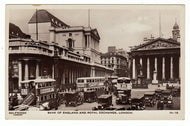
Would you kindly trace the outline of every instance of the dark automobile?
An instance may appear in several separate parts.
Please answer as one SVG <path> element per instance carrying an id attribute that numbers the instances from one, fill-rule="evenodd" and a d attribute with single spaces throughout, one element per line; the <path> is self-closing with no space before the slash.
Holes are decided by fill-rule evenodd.
<path id="1" fill-rule="evenodd" d="M 181 96 L 180 95 L 180 89 L 179 88 L 176 88 L 172 89 L 172 96 L 177 97 Z"/>
<path id="2" fill-rule="evenodd" d="M 65 93 L 65 105 L 68 106 L 74 106 L 75 108 L 75 106 L 83 104 L 84 99 L 82 98 L 84 97 L 82 92 L 74 91 L 76 92 L 69 92 Z"/>
<path id="3" fill-rule="evenodd" d="M 159 110 L 163 110 L 164 108 L 164 104 L 162 100 L 159 100 L 157 103 L 157 109 Z"/>
<path id="4" fill-rule="evenodd" d="M 131 99 L 130 98 L 131 94 L 131 90 L 117 90 L 117 93 L 116 104 L 125 104 L 130 103 Z"/>
<path id="5" fill-rule="evenodd" d="M 173 107 L 173 100 L 171 100 L 169 99 L 166 104 L 166 107 L 171 108 Z"/>
<path id="6" fill-rule="evenodd" d="M 85 102 L 89 102 L 89 103 L 97 101 L 97 96 L 95 91 L 87 91 L 85 92 L 84 93 L 84 100 Z"/>
<path id="7" fill-rule="evenodd" d="M 14 96 L 10 96 L 9 99 L 9 110 L 14 110 L 14 106 L 17 106 L 18 104 L 18 100 L 16 95 Z"/>
<path id="8" fill-rule="evenodd" d="M 144 97 L 142 96 L 137 96 L 139 97 L 135 97 L 131 98 L 131 108 L 130 106 L 129 110 L 144 110 L 145 108 L 144 101 Z"/>
<path id="9" fill-rule="evenodd" d="M 145 106 L 153 107 L 156 103 L 155 94 L 155 92 L 146 92 L 144 95 L 144 102 Z"/>
<path id="10" fill-rule="evenodd" d="M 102 95 L 98 97 L 98 107 L 94 107 L 93 110 L 112 110 L 115 109 L 109 106 L 112 106 L 112 95 Z"/>
<path id="11" fill-rule="evenodd" d="M 160 99 L 163 100 L 164 104 L 167 104 L 168 102 L 168 100 L 172 100 L 172 97 L 171 90 L 164 90 L 162 93 L 163 97 Z"/>
<path id="12" fill-rule="evenodd" d="M 156 100 L 160 100 L 161 99 L 163 90 L 159 89 L 156 89 L 155 92 Z"/>

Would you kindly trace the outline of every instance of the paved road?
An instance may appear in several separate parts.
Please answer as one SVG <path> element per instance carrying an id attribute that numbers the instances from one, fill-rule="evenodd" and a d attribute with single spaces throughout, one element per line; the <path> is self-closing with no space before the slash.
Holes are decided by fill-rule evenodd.
<path id="1" fill-rule="evenodd" d="M 60 105 L 58 108 L 58 110 L 69 110 L 67 111 L 72 110 L 76 111 L 79 110 L 92 110 L 93 107 L 97 107 L 98 105 L 98 103 L 96 102 L 92 102 L 94 103 L 84 103 L 81 105 L 76 106 L 78 107 L 74 107 L 70 106 L 66 107 L 65 104 Z M 164 106 L 164 110 L 179 110 L 180 108 L 180 97 L 173 97 L 173 101 L 174 105 L 173 108 L 167 108 L 165 104 Z M 116 98 L 117 97 L 113 96 L 112 103 L 113 103 L 113 107 L 116 108 L 123 108 L 121 107 L 127 108 L 131 106 L 129 105 L 117 105 L 115 102 Z M 157 110 L 157 105 L 152 106 L 154 107 L 146 107 L 145 111 L 146 110 Z"/>
<path id="2" fill-rule="evenodd" d="M 165 104 L 164 106 L 164 110 L 179 110 L 180 108 L 180 97 L 173 97 L 173 103 L 174 103 L 172 108 L 165 107 L 167 106 Z M 154 107 L 146 107 L 146 110 L 157 110 L 157 105 L 152 106 Z"/>

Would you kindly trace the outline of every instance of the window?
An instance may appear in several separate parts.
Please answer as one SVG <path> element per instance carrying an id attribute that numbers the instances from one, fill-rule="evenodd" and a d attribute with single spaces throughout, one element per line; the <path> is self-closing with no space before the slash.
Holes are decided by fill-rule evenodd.
<path id="1" fill-rule="evenodd" d="M 43 101 L 43 95 L 41 98 L 41 101 Z"/>
<path id="2" fill-rule="evenodd" d="M 130 80 L 125 80 L 125 83 L 130 83 Z"/>
<path id="3" fill-rule="evenodd" d="M 72 33 L 69 33 L 69 37 L 73 36 L 72 35 Z"/>
<path id="4" fill-rule="evenodd" d="M 78 82 L 79 83 L 84 83 L 84 80 L 83 79 L 79 79 Z"/>
<path id="5" fill-rule="evenodd" d="M 19 47 L 15 46 L 16 47 L 12 47 L 12 50 L 19 50 Z"/>
<path id="6" fill-rule="evenodd" d="M 85 36 L 85 48 L 87 48 L 87 36 Z"/>
<path id="7" fill-rule="evenodd" d="M 118 80 L 118 83 L 123 83 L 123 80 Z"/>
<path id="8" fill-rule="evenodd" d="M 71 48 L 73 47 L 73 40 L 72 39 L 68 39 L 68 43 L 70 49 Z"/>

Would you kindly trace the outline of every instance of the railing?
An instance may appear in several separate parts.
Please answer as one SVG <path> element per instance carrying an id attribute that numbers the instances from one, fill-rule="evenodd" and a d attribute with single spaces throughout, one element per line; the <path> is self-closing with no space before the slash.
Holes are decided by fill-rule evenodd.
<path id="1" fill-rule="evenodd" d="M 12 53 L 22 53 L 27 54 L 25 53 L 30 54 L 38 54 L 50 56 L 53 56 L 53 52 L 51 50 L 35 47 L 30 47 L 24 46 L 26 47 L 22 46 L 11 46 L 13 47 L 9 47 L 9 51 L 10 55 Z"/>
<path id="2" fill-rule="evenodd" d="M 95 63 L 91 62 L 93 63 L 90 62 L 90 57 L 84 54 L 80 54 L 70 51 L 67 49 L 63 47 L 52 45 L 47 43 L 41 42 L 34 42 L 30 40 L 25 40 L 19 39 L 13 40 L 15 39 L 11 39 L 10 41 L 9 39 L 9 54 L 29 54 L 44 55 L 52 57 L 55 55 L 55 50 L 57 49 L 63 51 L 61 52 L 62 53 L 58 52 L 58 57 L 61 59 L 63 59 L 75 62 L 81 63 L 87 65 L 93 65 L 109 70 L 113 70 L 110 68 L 108 68 L 100 64 Z M 88 60 L 86 60 L 87 57 Z M 97 50 L 92 50 L 95 51 Z M 86 58 L 84 58 L 85 56 Z"/>

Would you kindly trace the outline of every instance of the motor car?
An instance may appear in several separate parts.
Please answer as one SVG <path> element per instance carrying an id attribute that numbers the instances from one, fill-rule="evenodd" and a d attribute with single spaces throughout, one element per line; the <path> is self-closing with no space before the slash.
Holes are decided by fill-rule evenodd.
<path id="1" fill-rule="evenodd" d="M 163 110 L 164 108 L 164 102 L 161 100 L 160 99 L 157 103 L 157 109 L 159 110 Z"/>
<path id="2" fill-rule="evenodd" d="M 176 88 L 172 89 L 172 96 L 175 97 L 179 97 L 180 95 L 180 89 L 179 88 Z"/>
<path id="3" fill-rule="evenodd" d="M 128 103 L 129 104 L 131 100 L 130 95 L 131 97 L 131 90 L 117 90 L 116 104 L 127 104 Z"/>
<path id="4" fill-rule="evenodd" d="M 112 101 L 112 95 L 102 95 L 98 97 L 98 106 L 97 107 L 93 107 L 92 110 L 111 110 L 109 109 L 113 110 L 111 109 L 112 107 L 110 106 L 113 106 Z"/>
<path id="5" fill-rule="evenodd" d="M 95 91 L 87 91 L 85 92 L 84 93 L 84 101 L 90 103 L 97 101 L 97 96 Z"/>
<path id="6" fill-rule="evenodd" d="M 171 90 L 164 90 L 162 93 L 162 98 L 161 99 L 163 100 L 164 104 L 167 104 L 168 102 L 168 100 L 172 100 L 172 95 Z"/>
<path id="7" fill-rule="evenodd" d="M 144 101 L 144 97 L 142 96 L 138 96 L 140 97 L 135 97 L 131 98 L 131 105 L 130 110 L 144 110 L 145 108 Z"/>
<path id="8" fill-rule="evenodd" d="M 168 100 L 166 106 L 166 107 L 171 108 L 173 107 L 173 100 Z"/>
<path id="9" fill-rule="evenodd" d="M 82 92 L 76 91 L 72 91 L 74 92 L 69 92 L 65 93 L 65 106 L 74 106 L 75 107 L 79 105 L 83 104 L 84 100 L 84 97 Z"/>
<path id="10" fill-rule="evenodd" d="M 163 90 L 161 89 L 156 89 L 155 92 L 156 100 L 160 100 L 161 99 Z"/>
<path id="11" fill-rule="evenodd" d="M 155 92 L 146 92 L 144 95 L 144 102 L 145 106 L 152 107 L 156 104 L 156 101 Z"/>

